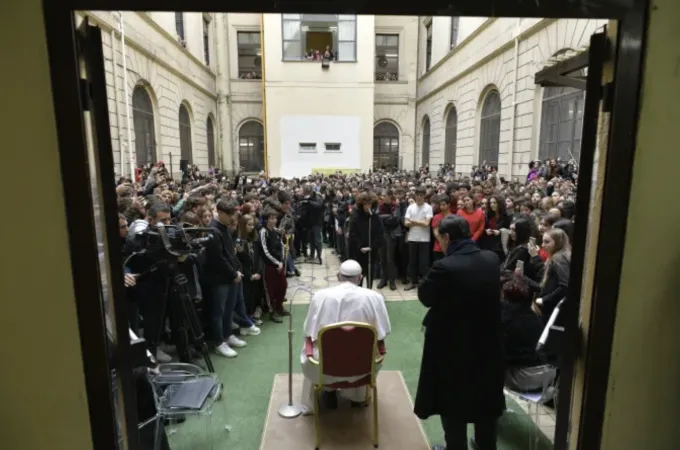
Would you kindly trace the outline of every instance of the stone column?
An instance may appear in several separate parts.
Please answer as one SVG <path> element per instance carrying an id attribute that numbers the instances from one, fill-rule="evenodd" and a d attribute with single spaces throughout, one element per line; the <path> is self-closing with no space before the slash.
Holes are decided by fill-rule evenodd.
<path id="1" fill-rule="evenodd" d="M 219 13 L 215 15 L 216 70 L 217 74 L 216 85 L 218 97 L 217 99 L 218 115 L 217 119 L 219 136 L 218 149 L 218 165 L 229 173 L 234 170 L 235 153 L 231 109 L 230 74 L 229 33 L 227 18 L 227 13 Z"/>

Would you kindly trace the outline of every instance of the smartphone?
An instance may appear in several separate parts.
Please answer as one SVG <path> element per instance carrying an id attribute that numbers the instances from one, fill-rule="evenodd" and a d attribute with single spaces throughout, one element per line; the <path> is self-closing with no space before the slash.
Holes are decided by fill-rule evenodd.
<path id="1" fill-rule="evenodd" d="M 530 237 L 529 241 L 532 246 L 536 246 L 536 238 L 534 237 Z"/>
<path id="2" fill-rule="evenodd" d="M 524 261 L 520 261 L 522 260 L 516 262 L 516 269 L 518 269 L 523 276 L 524 273 Z"/>

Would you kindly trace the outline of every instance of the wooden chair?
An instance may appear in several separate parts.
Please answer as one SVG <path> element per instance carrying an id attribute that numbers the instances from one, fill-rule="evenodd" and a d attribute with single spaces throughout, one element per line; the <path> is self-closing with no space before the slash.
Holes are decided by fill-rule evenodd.
<path id="1" fill-rule="evenodd" d="M 315 449 L 318 450 L 320 445 L 319 418 L 319 405 L 321 392 L 325 389 L 348 389 L 366 386 L 366 401 L 368 402 L 371 389 L 373 393 L 373 438 L 374 448 L 378 448 L 379 444 L 378 410 L 376 376 L 376 365 L 382 363 L 386 352 L 383 340 L 378 342 L 376 328 L 366 323 L 352 322 L 343 322 L 324 327 L 320 330 L 317 345 L 319 356 L 319 361 L 314 359 L 312 340 L 308 336 L 305 342 L 307 359 L 310 363 L 318 366 L 319 370 L 318 383 L 314 384 Z M 326 377 L 348 378 L 353 377 L 363 377 L 356 381 L 350 382 L 329 383 L 325 381 Z"/>

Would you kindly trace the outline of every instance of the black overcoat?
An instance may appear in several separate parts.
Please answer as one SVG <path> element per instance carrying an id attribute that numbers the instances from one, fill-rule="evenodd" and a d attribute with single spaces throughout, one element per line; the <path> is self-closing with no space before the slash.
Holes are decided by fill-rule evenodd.
<path id="1" fill-rule="evenodd" d="M 425 340 L 414 413 L 423 420 L 433 415 L 446 416 L 455 420 L 471 423 L 500 417 L 505 409 L 503 386 L 504 375 L 501 318 L 500 260 L 493 251 L 480 250 L 474 242 L 466 240 L 454 243 L 445 257 L 434 264 L 418 288 L 419 300 L 429 309 L 424 321 L 425 329 Z"/>

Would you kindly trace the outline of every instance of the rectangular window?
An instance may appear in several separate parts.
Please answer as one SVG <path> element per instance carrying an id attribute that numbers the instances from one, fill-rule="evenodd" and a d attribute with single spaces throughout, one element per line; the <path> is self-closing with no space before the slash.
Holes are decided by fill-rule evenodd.
<path id="1" fill-rule="evenodd" d="M 431 66 L 432 54 L 432 25 L 431 23 L 426 26 L 426 42 L 425 65 L 425 71 L 429 70 Z"/>
<path id="2" fill-rule="evenodd" d="M 262 79 L 261 39 L 260 32 L 237 32 L 238 58 L 239 79 Z"/>
<path id="3" fill-rule="evenodd" d="M 375 76 L 375 81 L 398 81 L 399 65 L 399 34 L 376 34 L 375 53 L 376 57 Z"/>
<path id="4" fill-rule="evenodd" d="M 176 28 L 176 32 L 181 44 L 186 47 L 185 41 L 184 26 L 183 13 L 181 12 L 176 12 L 175 15 Z"/>
<path id="5" fill-rule="evenodd" d="M 341 144 L 339 143 L 325 143 L 325 151 L 330 152 L 339 152 L 341 149 Z"/>
<path id="6" fill-rule="evenodd" d="M 283 61 L 312 61 L 331 60 L 356 62 L 356 50 L 357 30 L 356 15 L 308 14 L 282 14 L 282 38 L 283 46 L 282 51 Z"/>
<path id="7" fill-rule="evenodd" d="M 450 41 L 450 48 L 452 49 L 456 46 L 458 42 L 458 38 L 459 24 L 460 18 L 458 17 L 451 17 Z"/>
<path id="8" fill-rule="evenodd" d="M 203 34 L 204 56 L 205 63 L 208 67 L 210 64 L 210 21 L 204 18 L 203 21 Z"/>
<path id="9" fill-rule="evenodd" d="M 302 153 L 316 153 L 316 147 L 317 147 L 316 143 L 312 143 L 306 142 L 308 143 L 299 143 L 299 152 Z"/>

